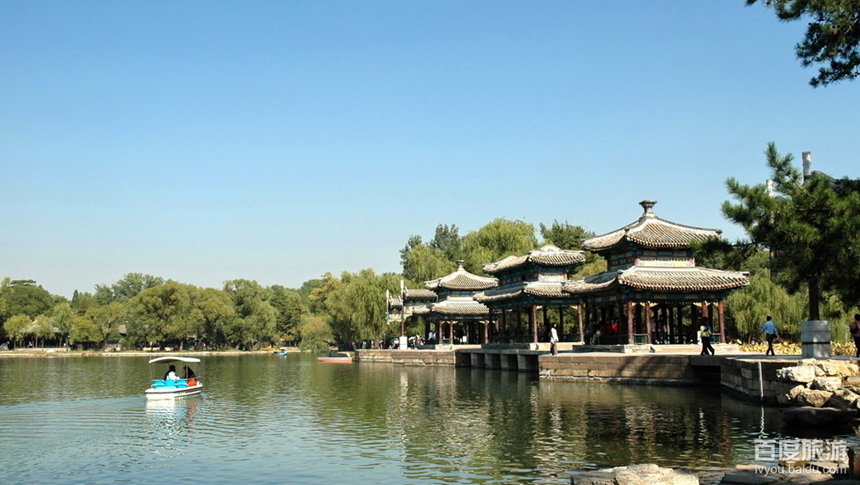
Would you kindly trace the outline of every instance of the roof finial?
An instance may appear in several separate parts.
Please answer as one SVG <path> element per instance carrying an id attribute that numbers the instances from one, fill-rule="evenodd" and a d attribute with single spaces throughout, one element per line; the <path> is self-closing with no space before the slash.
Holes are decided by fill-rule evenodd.
<path id="1" fill-rule="evenodd" d="M 656 217 L 653 211 L 653 207 L 658 202 L 655 200 L 644 200 L 640 202 L 640 204 L 644 210 L 643 216 L 648 217 Z"/>
<path id="2" fill-rule="evenodd" d="M 464 271 L 464 267 L 465 261 L 461 259 L 457 261 L 458 267 L 458 271 Z"/>

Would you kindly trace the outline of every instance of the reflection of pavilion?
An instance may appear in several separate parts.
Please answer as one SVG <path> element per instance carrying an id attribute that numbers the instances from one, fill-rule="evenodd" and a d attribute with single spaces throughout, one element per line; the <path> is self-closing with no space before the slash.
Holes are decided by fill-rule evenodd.
<path id="1" fill-rule="evenodd" d="M 583 249 L 599 254 L 607 260 L 608 271 L 572 281 L 567 278 L 585 259 L 582 251 L 564 250 L 548 245 L 522 256 L 512 256 L 484 266 L 484 271 L 499 278 L 481 277 L 465 271 L 461 262 L 457 271 L 441 278 L 425 282 L 425 289 L 407 289 L 402 286 L 400 298 L 387 298 L 389 319 L 399 318 L 403 330 L 405 318 L 422 315 L 426 321 L 425 333 L 429 333 L 431 322 L 435 322 L 437 339 L 460 343 L 458 336 L 464 336 L 469 343 L 488 343 L 490 328 L 500 341 L 539 342 L 549 329 L 538 330 L 538 312 L 540 308 L 544 327 L 549 325 L 548 312 L 550 308 L 558 308 L 559 336 L 564 341 L 584 340 L 584 325 L 601 329 L 600 342 L 612 344 L 643 343 L 685 343 L 695 336 L 697 326 L 693 324 L 700 316 L 712 318 L 714 341 L 725 341 L 723 301 L 730 291 L 748 285 L 748 273 L 696 267 L 692 243 L 720 237 L 721 231 L 677 224 L 657 217 L 653 211 L 654 201 L 642 201 L 643 215 L 637 220 L 615 231 L 583 241 Z M 576 307 L 578 332 L 564 331 L 563 310 L 568 307 Z M 528 326 L 524 329 L 523 310 L 527 310 Z M 462 325 L 455 335 L 456 324 Z"/>
<path id="2" fill-rule="evenodd" d="M 696 266 L 691 243 L 720 237 L 721 231 L 681 225 L 661 219 L 654 214 L 653 207 L 657 202 L 645 200 L 640 203 L 645 210 L 643 215 L 636 221 L 615 231 L 583 241 L 583 249 L 599 254 L 608 260 L 608 271 L 565 283 L 564 291 L 585 301 L 588 322 L 603 326 L 604 343 L 653 343 L 655 332 L 665 333 L 665 338 L 659 339 L 671 343 L 686 343 L 698 328 L 693 324 L 699 316 L 713 317 L 714 335 L 721 343 L 725 338 L 723 302 L 729 291 L 748 285 L 748 273 L 715 270 Z M 619 322 L 617 335 L 607 335 L 606 328 L 613 322 Z"/>

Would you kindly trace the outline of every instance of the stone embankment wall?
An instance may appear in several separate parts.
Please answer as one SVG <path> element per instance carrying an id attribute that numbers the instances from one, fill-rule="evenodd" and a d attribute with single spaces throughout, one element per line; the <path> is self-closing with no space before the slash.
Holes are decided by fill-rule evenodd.
<path id="1" fill-rule="evenodd" d="M 776 397 L 781 387 L 777 382 L 777 371 L 782 368 L 796 365 L 797 360 L 779 360 L 737 357 L 721 359 L 720 370 L 720 382 L 722 387 L 747 399 L 772 403 L 776 403 Z"/>
<path id="2" fill-rule="evenodd" d="M 683 385 L 702 384 L 708 381 L 707 372 L 692 365 L 691 359 L 700 356 L 680 355 L 656 355 L 568 354 L 566 355 L 541 355 L 539 359 L 540 377 L 546 379 L 580 381 L 614 382 L 625 383 L 644 383 L 666 385 Z"/>
<path id="3" fill-rule="evenodd" d="M 373 362 L 380 363 L 389 363 L 403 365 L 428 365 L 455 366 L 455 356 L 453 351 L 447 350 L 411 350 L 357 350 L 355 353 L 355 361 L 363 363 Z"/>

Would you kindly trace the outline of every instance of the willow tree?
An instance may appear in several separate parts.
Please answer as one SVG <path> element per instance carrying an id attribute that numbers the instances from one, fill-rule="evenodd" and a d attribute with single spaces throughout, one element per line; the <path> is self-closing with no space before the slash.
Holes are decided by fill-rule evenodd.
<path id="1" fill-rule="evenodd" d="M 831 291 L 840 295 L 848 305 L 856 305 L 859 261 L 857 234 L 846 233 L 846 228 L 858 228 L 860 201 L 855 180 L 835 180 L 825 174 L 814 172 L 805 176 L 792 165 L 793 155 L 779 155 L 775 144 L 770 143 L 765 153 L 768 167 L 771 169 L 775 192 L 771 193 L 766 184 L 744 185 L 730 177 L 726 183 L 729 192 L 739 203 L 723 202 L 722 211 L 726 217 L 744 228 L 752 243 L 768 248 L 772 253 L 771 269 L 778 274 L 778 280 L 791 291 L 797 291 L 806 286 L 809 294 L 809 318 L 819 320 L 822 291 Z"/>
<path id="2" fill-rule="evenodd" d="M 336 339 L 341 342 L 350 342 L 367 339 L 379 339 L 389 334 L 386 317 L 385 300 L 386 289 L 394 293 L 399 290 L 400 276 L 391 273 L 378 275 L 371 269 L 365 269 L 357 273 L 344 272 L 334 290 L 327 295 L 325 309 L 329 324 Z"/>
<path id="3" fill-rule="evenodd" d="M 533 225 L 519 220 L 512 221 L 502 218 L 494 220 L 475 231 L 469 233 L 462 238 L 461 248 L 466 269 L 477 274 L 483 274 L 483 265 L 497 261 L 511 255 L 521 255 L 536 248 L 538 243 L 535 234 L 535 229 Z"/>

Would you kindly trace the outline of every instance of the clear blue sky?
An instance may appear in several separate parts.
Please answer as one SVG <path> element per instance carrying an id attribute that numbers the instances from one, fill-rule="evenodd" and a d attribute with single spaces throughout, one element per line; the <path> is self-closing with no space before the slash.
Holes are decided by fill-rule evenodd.
<path id="1" fill-rule="evenodd" d="M 728 198 L 724 182 L 731 175 L 746 183 L 761 183 L 768 175 L 762 152 L 772 140 L 782 152 L 813 151 L 815 168 L 837 176 L 860 177 L 860 85 L 854 81 L 814 90 L 808 84 L 816 69 L 801 67 L 792 47 L 802 38 L 805 22 L 781 23 L 764 6 L 744 7 L 743 1 L 495 1 L 54 2 L 8 1 L 0 5 L 0 276 L 35 280 L 53 294 L 66 295 L 114 282 L 129 272 L 146 273 L 206 287 L 220 287 L 226 279 L 245 278 L 294 288 L 319 275 L 372 268 L 378 272 L 400 272 L 399 251 L 413 233 L 431 238 L 438 223 L 457 224 L 462 235 L 500 217 L 534 224 L 566 221 L 603 234 L 638 218 L 640 199 L 657 199 L 656 214 L 679 223 L 720 228 L 731 240 L 743 234 L 721 216 L 719 205 Z"/>

